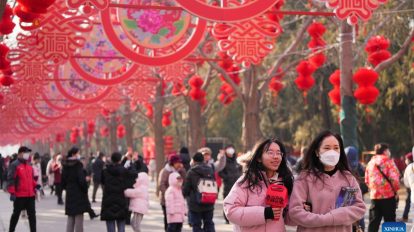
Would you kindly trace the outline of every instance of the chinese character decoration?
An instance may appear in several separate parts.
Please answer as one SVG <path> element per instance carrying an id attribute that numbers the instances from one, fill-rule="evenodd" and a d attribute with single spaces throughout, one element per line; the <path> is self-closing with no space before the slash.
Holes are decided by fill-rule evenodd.
<path id="1" fill-rule="evenodd" d="M 11 87 L 12 89 L 12 93 L 15 94 L 20 101 L 25 103 L 29 103 L 35 100 L 40 95 L 42 88 L 41 83 L 40 83 L 33 79 L 30 79 L 26 80 L 22 80 L 18 81 Z"/>
<path id="2" fill-rule="evenodd" d="M 356 25 L 358 22 L 358 18 L 364 21 L 366 21 L 371 18 L 373 11 L 378 8 L 380 4 L 385 4 L 389 0 L 327 0 L 326 5 L 331 8 L 334 8 L 335 15 L 341 20 L 347 19 L 348 24 L 352 25 Z"/>
<path id="3" fill-rule="evenodd" d="M 276 38 L 282 33 L 282 29 L 279 23 L 279 19 L 275 20 L 272 20 L 265 16 L 259 16 L 246 21 L 233 23 L 215 23 L 211 33 L 218 41 L 218 46 L 220 50 L 227 53 L 236 63 L 241 64 L 245 67 L 248 67 L 252 64 L 260 64 L 263 58 L 269 54 L 273 50 Z M 236 5 L 239 3 L 235 2 L 233 3 Z"/>

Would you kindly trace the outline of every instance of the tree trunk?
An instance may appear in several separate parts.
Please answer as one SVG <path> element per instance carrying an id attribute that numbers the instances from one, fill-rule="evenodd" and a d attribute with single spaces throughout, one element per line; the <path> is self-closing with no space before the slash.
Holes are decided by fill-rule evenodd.
<path id="1" fill-rule="evenodd" d="M 260 100 L 261 98 L 260 91 L 258 91 L 258 82 L 256 79 L 254 66 L 252 70 L 245 74 L 244 78 L 242 78 L 243 91 L 243 95 L 246 98 L 242 100 L 244 110 L 243 113 L 242 138 L 242 142 L 244 151 L 252 149 L 255 144 L 258 140 L 262 138 L 262 133 L 260 127 L 260 120 L 259 116 L 260 108 Z"/>
<path id="2" fill-rule="evenodd" d="M 126 145 L 134 150 L 135 150 L 133 142 L 133 127 L 131 122 L 132 118 L 132 113 L 130 109 L 129 100 L 125 103 L 124 122 L 124 124 L 126 131 L 125 137 L 126 141 Z"/>
<path id="3" fill-rule="evenodd" d="M 340 71 L 341 69 L 340 78 L 340 83 L 341 101 L 342 107 L 340 115 L 340 121 L 341 133 L 344 143 L 345 147 L 349 146 L 353 146 L 358 148 L 357 131 L 357 125 L 356 104 L 355 99 L 353 96 L 353 83 L 352 78 L 353 56 L 353 48 L 352 39 L 353 41 L 352 27 L 348 25 L 346 21 L 341 21 L 340 32 Z"/>
<path id="4" fill-rule="evenodd" d="M 157 86 L 156 90 L 156 94 L 155 101 L 153 105 L 154 115 L 153 123 L 154 127 L 154 136 L 155 148 L 156 162 L 157 174 L 163 168 L 165 160 L 164 149 L 164 140 L 163 138 L 164 134 L 164 130 L 162 124 L 163 109 L 164 107 L 165 101 L 161 93 L 162 93 L 162 85 L 161 83 Z"/>
<path id="5" fill-rule="evenodd" d="M 324 128 L 328 129 L 332 129 L 331 116 L 329 102 L 328 98 L 327 91 L 325 88 L 325 78 L 321 81 L 320 86 L 320 98 L 322 114 Z"/>
<path id="6" fill-rule="evenodd" d="M 118 151 L 117 142 L 117 131 L 116 114 L 114 111 L 110 116 L 109 128 L 110 134 L 110 149 L 109 153 L 116 152 L 114 151 Z"/>
<path id="7" fill-rule="evenodd" d="M 198 101 L 194 101 L 188 97 L 187 101 L 189 109 L 189 114 L 188 118 L 189 122 L 189 135 L 188 146 L 190 154 L 193 154 L 201 147 L 202 143 L 203 135 L 204 137 L 203 130 L 202 126 L 203 124 L 202 113 L 200 105 Z"/>

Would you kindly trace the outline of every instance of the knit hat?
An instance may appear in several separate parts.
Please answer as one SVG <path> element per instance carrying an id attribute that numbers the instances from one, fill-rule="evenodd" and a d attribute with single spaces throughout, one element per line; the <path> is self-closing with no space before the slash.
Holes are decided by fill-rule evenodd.
<path id="1" fill-rule="evenodd" d="M 207 153 L 211 155 L 212 155 L 212 152 L 210 148 L 207 147 L 203 147 L 201 148 L 197 151 L 204 155 L 204 154 L 208 154 Z"/>
<path id="2" fill-rule="evenodd" d="M 168 158 L 168 162 L 170 165 L 174 165 L 176 163 L 182 163 L 182 161 L 180 157 L 181 156 L 179 156 L 176 154 L 171 154 Z"/>
<path id="3" fill-rule="evenodd" d="M 198 152 L 194 154 L 193 159 L 194 162 L 199 162 L 199 163 L 204 161 L 204 158 L 202 153 Z"/>
<path id="4" fill-rule="evenodd" d="M 409 160 L 411 162 L 413 162 L 413 156 L 411 152 L 409 154 L 408 152 L 405 156 L 405 158 Z"/>

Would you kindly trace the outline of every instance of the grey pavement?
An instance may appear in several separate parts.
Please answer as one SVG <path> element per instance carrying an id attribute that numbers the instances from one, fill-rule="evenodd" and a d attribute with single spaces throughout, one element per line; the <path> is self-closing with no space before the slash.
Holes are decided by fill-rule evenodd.
<path id="1" fill-rule="evenodd" d="M 54 231 L 63 232 L 66 230 L 66 221 L 67 217 L 64 214 L 64 206 L 57 205 L 57 200 L 55 196 L 51 196 L 48 189 L 46 189 L 46 196 L 36 203 L 37 223 L 37 231 L 42 232 L 56 232 Z M 149 190 L 150 196 L 150 206 L 149 213 L 145 215 L 142 224 L 142 231 L 149 231 L 154 232 L 163 231 L 163 220 L 162 211 L 158 201 L 155 195 L 155 184 L 151 183 Z M 9 195 L 1 190 L 0 192 L 0 232 L 4 232 L 8 231 L 9 222 L 12 211 L 12 204 L 9 200 Z M 222 214 L 222 199 L 220 198 L 215 207 L 214 220 L 216 227 L 216 231 L 221 232 L 227 232 L 232 231 L 232 226 L 225 224 Z M 106 231 L 105 223 L 97 218 L 92 221 L 86 213 L 84 216 L 84 231 L 91 232 L 101 232 Z M 27 218 L 21 216 L 15 232 L 29 232 L 29 226 Z M 397 218 L 401 217 L 405 201 L 405 189 L 399 192 L 401 197 L 397 213 Z M 98 202 L 92 204 L 93 209 L 98 213 L 100 212 L 100 201 L 102 192 L 98 189 Z M 365 200 L 367 204 L 367 211 L 365 217 L 366 225 L 368 222 L 368 218 L 369 200 L 366 195 Z M 185 221 L 183 232 L 189 232 L 192 230 Z M 287 227 L 288 232 L 296 231 L 296 227 Z M 131 227 L 127 226 L 125 231 L 130 232 L 133 231 Z M 407 231 L 410 231 L 411 223 L 407 223 Z M 89 196 L 91 196 L 91 187 Z M 414 215 L 412 212 L 410 216 Z"/>

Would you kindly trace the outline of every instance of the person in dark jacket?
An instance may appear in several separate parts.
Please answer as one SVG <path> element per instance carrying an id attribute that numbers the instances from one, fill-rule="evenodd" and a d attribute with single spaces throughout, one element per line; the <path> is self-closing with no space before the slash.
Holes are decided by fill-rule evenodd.
<path id="1" fill-rule="evenodd" d="M 242 169 L 241 165 L 237 163 L 235 149 L 233 145 L 230 145 L 225 148 L 226 160 L 226 164 L 223 170 L 219 172 L 219 176 L 222 178 L 224 187 L 223 192 L 223 199 L 225 199 L 234 184 L 241 175 L 242 173 Z M 223 214 L 227 225 L 229 222 L 226 217 L 224 213 Z"/>
<path id="2" fill-rule="evenodd" d="M 98 216 L 91 209 L 90 203 L 88 198 L 87 189 L 87 183 L 85 173 L 83 169 L 83 166 L 80 160 L 81 157 L 79 148 L 73 146 L 68 152 L 67 158 L 62 162 L 63 166 L 62 175 L 62 183 L 61 181 L 62 188 L 66 190 L 65 207 L 65 214 L 68 215 L 66 232 L 83 232 L 83 216 L 84 212 L 88 212 L 92 218 Z"/>
<path id="3" fill-rule="evenodd" d="M 134 163 L 134 166 L 137 173 L 144 172 L 148 174 L 149 171 L 147 166 L 144 161 L 143 157 L 139 155 L 137 155 L 137 159 Z"/>
<path id="4" fill-rule="evenodd" d="M 36 232 L 36 223 L 35 200 L 35 189 L 41 186 L 36 186 L 36 182 L 33 173 L 33 169 L 29 162 L 30 154 L 31 150 L 24 146 L 23 146 L 18 149 L 17 159 L 10 163 L 8 170 L 8 191 L 10 194 L 10 200 L 13 201 L 13 212 L 10 221 L 9 231 L 14 232 L 20 216 L 21 210 L 26 210 L 27 212 L 31 232 Z"/>
<path id="5" fill-rule="evenodd" d="M 111 156 L 112 163 L 108 165 L 106 169 L 104 169 L 102 177 L 103 193 L 102 205 L 101 210 L 101 220 L 106 221 L 107 232 L 115 232 L 115 224 L 117 224 L 118 232 L 124 232 L 126 220 L 128 216 L 128 203 L 127 199 L 124 194 L 124 189 L 131 188 L 137 176 L 136 173 L 132 173 L 127 170 L 121 163 L 122 155 L 118 152 L 114 152 Z"/>
<path id="6" fill-rule="evenodd" d="M 186 170 L 186 173 L 190 168 L 191 166 L 190 165 L 191 157 L 190 159 L 189 151 L 187 147 L 182 147 L 179 152 L 181 160 L 185 170 Z"/>
<path id="7" fill-rule="evenodd" d="M 189 170 L 186 176 L 183 189 L 183 193 L 184 197 L 189 198 L 188 203 L 189 201 L 188 209 L 189 207 L 189 212 L 193 229 L 193 232 L 197 232 L 201 231 L 208 232 L 215 232 L 214 224 L 213 220 L 214 208 L 214 204 L 202 204 L 198 202 L 198 188 L 199 180 L 202 178 L 214 179 L 214 172 L 212 167 L 204 162 L 204 156 L 198 151 L 193 157 L 194 166 Z M 203 229 L 201 228 L 203 223 Z"/>
<path id="8" fill-rule="evenodd" d="M 100 152 L 99 151 L 98 156 L 95 160 L 92 165 L 92 174 L 93 186 L 92 203 L 95 203 L 96 201 L 96 194 L 98 189 L 101 184 L 102 171 L 103 171 L 105 163 L 104 164 L 103 157 L 106 155 L 102 152 Z"/>

